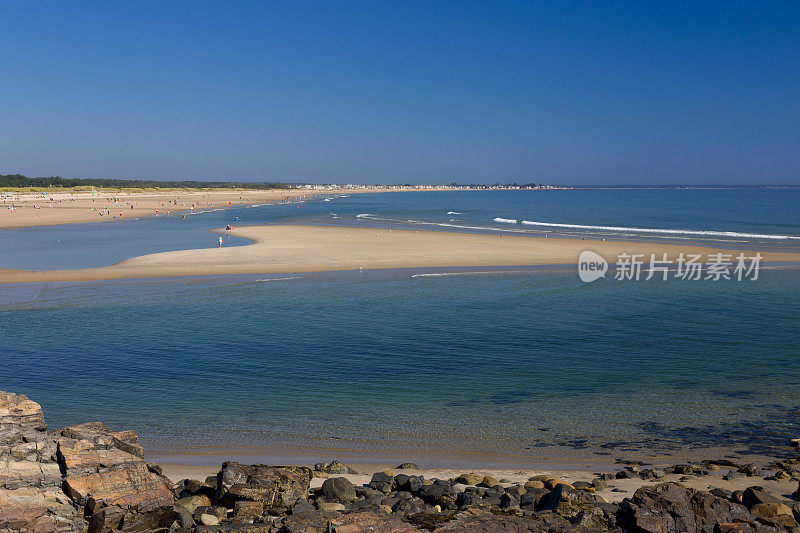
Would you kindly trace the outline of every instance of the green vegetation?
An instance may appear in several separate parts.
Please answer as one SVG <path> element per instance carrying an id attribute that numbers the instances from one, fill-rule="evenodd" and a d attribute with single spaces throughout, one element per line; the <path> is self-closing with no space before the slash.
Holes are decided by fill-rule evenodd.
<path id="1" fill-rule="evenodd" d="M 31 178 L 17 174 L 12 175 L 0 175 L 0 188 L 9 188 L 18 189 L 23 188 L 50 189 L 54 188 L 73 189 L 78 188 L 153 189 L 255 189 L 259 190 L 276 189 L 289 189 L 289 185 L 277 182 L 261 183 L 239 182 L 225 182 L 217 181 L 213 182 L 197 181 L 175 181 L 108 179 L 97 178 L 75 179 L 56 177 L 43 177 Z"/>

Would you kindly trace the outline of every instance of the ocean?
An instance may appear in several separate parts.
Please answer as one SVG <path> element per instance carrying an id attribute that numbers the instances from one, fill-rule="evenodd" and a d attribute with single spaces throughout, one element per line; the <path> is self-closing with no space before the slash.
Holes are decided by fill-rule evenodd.
<path id="1" fill-rule="evenodd" d="M 532 464 L 687 452 L 779 454 L 800 431 L 800 271 L 790 268 L 763 269 L 756 281 L 604 280 L 583 284 L 572 266 L 544 268 L 426 269 L 11 285 L 0 286 L 0 389 L 24 393 L 43 405 L 50 427 L 94 420 L 139 431 L 146 449 L 162 456 L 214 451 L 267 459 L 290 456 L 311 459 L 398 457 L 435 465 L 451 462 Z M 694 190 L 464 191 L 329 195 L 307 202 L 215 211 L 187 216 L 159 216 L 138 220 L 0 231 L 0 268 L 74 268 L 105 265 L 142 253 L 216 245 L 211 229 L 229 224 L 301 223 L 404 227 L 450 231 L 511 232 L 573 237 L 642 238 L 675 241 L 700 238 L 718 245 L 794 250 L 800 242 L 800 192 L 795 189 Z M 522 220 L 570 227 L 516 223 Z"/>

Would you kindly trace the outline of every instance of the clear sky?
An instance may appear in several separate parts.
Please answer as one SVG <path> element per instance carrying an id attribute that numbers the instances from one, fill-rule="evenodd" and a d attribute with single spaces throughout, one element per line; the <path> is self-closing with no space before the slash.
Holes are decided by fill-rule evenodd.
<path id="1" fill-rule="evenodd" d="M 0 3 L 0 173 L 21 173 L 31 176 L 173 178 L 356 182 L 420 183 L 522 181 L 569 184 L 670 183 L 800 183 L 800 2 L 509 2 L 489 1 L 287 2 L 41 2 L 9 1 Z"/>

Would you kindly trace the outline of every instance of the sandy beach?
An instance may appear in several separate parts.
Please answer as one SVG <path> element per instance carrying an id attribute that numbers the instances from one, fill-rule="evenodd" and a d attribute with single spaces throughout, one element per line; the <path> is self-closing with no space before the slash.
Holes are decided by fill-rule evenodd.
<path id="1" fill-rule="evenodd" d="M 645 259 L 654 254 L 674 259 L 681 253 L 701 254 L 705 258 L 714 253 L 755 255 L 745 250 L 725 250 L 703 246 L 614 241 L 542 238 L 446 232 L 378 229 L 366 227 L 341 227 L 290 225 L 255 226 L 213 231 L 253 240 L 252 245 L 167 252 L 134 257 L 108 267 L 73 270 L 51 271 L 0 270 L 0 283 L 16 283 L 46 281 L 79 281 L 209 275 L 314 272 L 368 269 L 558 265 L 575 265 L 582 251 L 592 250 L 613 264 L 619 254 L 644 254 Z M 800 254 L 761 252 L 764 262 L 800 262 Z M 213 242 L 214 234 L 209 234 L 209 240 Z"/>
<path id="2" fill-rule="evenodd" d="M 275 189 L 271 190 L 174 190 L 139 192 L 123 191 L 72 192 L 68 191 L 51 192 L 0 192 L 0 228 L 13 228 L 99 221 L 108 221 L 144 217 L 158 213 L 162 214 L 231 206 L 277 202 L 312 196 L 323 193 L 337 194 L 367 192 L 383 192 L 383 189 L 342 189 L 326 191 L 318 191 L 303 189 Z"/>

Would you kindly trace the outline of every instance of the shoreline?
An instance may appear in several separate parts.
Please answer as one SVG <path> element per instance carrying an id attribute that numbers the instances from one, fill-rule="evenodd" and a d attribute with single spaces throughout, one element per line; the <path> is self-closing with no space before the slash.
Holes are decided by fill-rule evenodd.
<path id="1" fill-rule="evenodd" d="M 214 229 L 209 231 L 243 238 L 253 242 L 249 245 L 164 252 L 134 257 L 107 267 L 66 270 L 39 271 L 8 269 L 0 269 L 0 284 L 65 281 L 89 281 L 245 274 L 277 274 L 415 268 L 529 267 L 547 265 L 576 265 L 581 252 L 589 250 L 598 254 L 610 264 L 615 263 L 619 254 L 643 254 L 644 258 L 665 254 L 672 261 L 682 253 L 701 254 L 705 258 L 718 253 L 731 255 L 760 253 L 763 263 L 800 263 L 800 253 L 718 248 L 694 244 L 669 244 L 629 241 L 607 241 L 416 230 L 382 229 L 363 226 L 274 225 L 246 226 L 230 230 Z"/>
<path id="2" fill-rule="evenodd" d="M 220 466 L 189 466 L 166 461 L 154 464 L 134 431 L 113 429 L 98 421 L 49 429 L 40 405 L 24 395 L 0 391 L 0 426 L 8 441 L 3 453 L 4 467 L 0 472 L 0 529 L 15 531 L 180 531 L 245 531 L 322 533 L 333 529 L 355 533 L 398 531 L 409 533 L 461 531 L 641 531 L 641 524 L 667 524 L 648 531 L 683 531 L 686 524 L 705 524 L 702 531 L 795 531 L 800 517 L 800 456 L 800 439 L 793 440 L 795 452 L 786 459 L 747 464 L 722 458 L 661 466 L 632 461 L 618 462 L 611 470 L 588 465 L 577 471 L 548 468 L 430 468 L 413 462 L 357 463 L 328 459 L 309 465 L 277 466 L 225 460 Z"/>
<path id="3" fill-rule="evenodd" d="M 187 190 L 151 191 L 145 192 L 121 191 L 74 192 L 60 191 L 52 193 L 34 192 L 0 192 L 0 229 L 11 229 L 94 222 L 108 222 L 144 218 L 158 214 L 176 214 L 218 207 L 229 208 L 265 203 L 271 203 L 310 198 L 328 194 L 377 193 L 395 191 L 412 191 L 416 189 L 364 189 L 355 188 L 324 191 L 300 189 L 275 189 L 263 190 L 251 189 Z"/>

